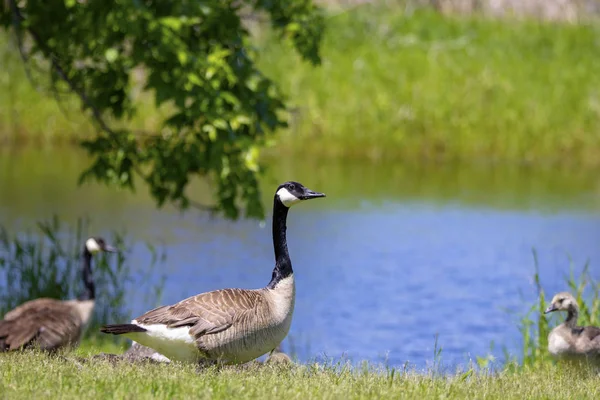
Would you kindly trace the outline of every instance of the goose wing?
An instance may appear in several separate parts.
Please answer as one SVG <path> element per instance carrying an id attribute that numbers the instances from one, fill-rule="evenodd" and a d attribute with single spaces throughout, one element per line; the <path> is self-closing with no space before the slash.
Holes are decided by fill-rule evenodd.
<path id="1" fill-rule="evenodd" d="M 197 338 L 201 336 L 218 333 L 230 328 L 237 319 L 243 315 L 258 309 L 264 300 L 258 291 L 254 290 L 232 289 L 225 289 L 205 293 L 188 298 L 171 306 L 164 306 L 154 309 L 135 319 L 137 323 L 143 325 L 162 324 L 172 328 L 190 326 L 190 334 Z"/>
<path id="2" fill-rule="evenodd" d="M 78 339 L 80 332 L 80 321 L 70 305 L 51 299 L 39 299 L 40 301 L 33 301 L 25 304 L 9 313 L 5 319 L 0 322 L 0 351 L 6 351 L 15 350 L 35 344 L 44 350 L 53 350 L 74 342 Z"/>
<path id="3" fill-rule="evenodd" d="M 600 349 L 600 328 L 598 327 L 592 326 L 588 326 L 584 328 L 584 335 L 588 340 L 592 342 L 597 343 L 598 349 L 599 351 Z"/>
<path id="4" fill-rule="evenodd" d="M 26 314 L 31 312 L 36 309 L 46 306 L 51 306 L 57 303 L 61 303 L 61 301 L 56 299 L 48 298 L 40 298 L 28 301 L 16 307 L 12 310 L 8 312 L 4 315 L 4 320 L 11 320 L 19 318 L 22 314 Z"/>

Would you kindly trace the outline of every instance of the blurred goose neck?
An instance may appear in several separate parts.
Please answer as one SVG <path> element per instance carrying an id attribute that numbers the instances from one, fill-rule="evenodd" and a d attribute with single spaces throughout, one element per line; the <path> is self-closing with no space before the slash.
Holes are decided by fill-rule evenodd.
<path id="1" fill-rule="evenodd" d="M 565 321 L 565 325 L 570 328 L 573 329 L 577 327 L 578 314 L 578 310 L 577 307 L 569 307 L 567 317 Z"/>
<path id="2" fill-rule="evenodd" d="M 80 295 L 78 299 L 83 301 L 86 300 L 95 300 L 95 286 L 92 275 L 91 266 L 91 261 L 92 255 L 88 249 L 84 248 L 82 259 L 82 277 L 84 285 L 84 292 Z"/>
<path id="3" fill-rule="evenodd" d="M 275 253 L 275 267 L 272 274 L 272 278 L 267 287 L 271 289 L 275 288 L 280 281 L 288 277 L 293 273 L 291 260 L 290 259 L 287 246 L 286 231 L 286 222 L 289 209 L 281 201 L 276 194 L 274 201 L 273 212 L 272 230 L 274 251 Z"/>

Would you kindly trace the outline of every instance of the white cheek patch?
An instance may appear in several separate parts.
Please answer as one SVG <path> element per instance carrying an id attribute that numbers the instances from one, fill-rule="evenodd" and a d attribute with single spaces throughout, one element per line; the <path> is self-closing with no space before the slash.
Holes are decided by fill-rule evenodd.
<path id="1" fill-rule="evenodd" d="M 91 238 L 86 241 L 86 246 L 87 250 L 91 253 L 95 253 L 101 251 L 101 249 L 96 240 L 92 238 Z"/>
<path id="2" fill-rule="evenodd" d="M 282 188 L 278 190 L 277 195 L 281 201 L 286 207 L 290 207 L 295 204 L 301 201 L 302 200 L 295 196 L 291 193 L 285 188 Z"/>

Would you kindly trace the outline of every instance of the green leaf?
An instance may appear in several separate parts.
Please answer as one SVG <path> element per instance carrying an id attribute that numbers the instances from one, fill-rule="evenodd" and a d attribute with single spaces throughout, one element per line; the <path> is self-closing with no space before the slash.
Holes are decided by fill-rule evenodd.
<path id="1" fill-rule="evenodd" d="M 183 65 L 185 65 L 187 63 L 188 57 L 188 53 L 183 50 L 179 50 L 177 53 L 177 55 L 179 62 Z"/>
<path id="2" fill-rule="evenodd" d="M 234 106 L 236 106 L 240 105 L 240 103 L 239 99 L 230 92 L 226 91 L 224 91 L 220 93 L 220 96 L 229 103 Z"/>
<path id="3" fill-rule="evenodd" d="M 203 127 L 203 131 L 207 133 L 209 138 L 212 142 L 215 142 L 217 137 L 217 130 L 214 126 L 210 125 L 206 125 Z"/>
<path id="4" fill-rule="evenodd" d="M 295 33 L 300 31 L 301 29 L 301 28 L 300 24 L 296 22 L 291 22 L 293 23 L 288 24 L 286 28 L 287 31 L 291 33 Z"/>
<path id="5" fill-rule="evenodd" d="M 163 17 L 158 20 L 160 24 L 171 29 L 175 31 L 179 31 L 181 29 L 182 25 L 182 21 L 180 18 L 176 17 Z"/>
<path id="6" fill-rule="evenodd" d="M 215 119 L 213 122 L 213 124 L 216 128 L 224 130 L 228 129 L 229 126 L 228 125 L 226 121 L 222 119 Z"/>
<path id="7" fill-rule="evenodd" d="M 217 71 L 215 67 L 211 66 L 212 67 L 208 67 L 205 74 L 206 79 L 210 80 L 216 73 L 216 71 Z"/>
<path id="8" fill-rule="evenodd" d="M 110 48 L 106 50 L 104 54 L 106 59 L 109 63 L 113 63 L 118 57 L 119 53 L 118 52 L 115 48 Z"/>
<path id="9" fill-rule="evenodd" d="M 247 169 L 253 172 L 258 173 L 259 169 L 259 165 L 258 163 L 260 152 L 260 150 L 258 146 L 252 146 L 246 153 L 244 159 L 245 165 Z"/>
<path id="10" fill-rule="evenodd" d="M 188 80 L 192 83 L 198 86 L 202 86 L 203 83 L 199 76 L 195 73 L 189 73 L 188 76 Z"/>

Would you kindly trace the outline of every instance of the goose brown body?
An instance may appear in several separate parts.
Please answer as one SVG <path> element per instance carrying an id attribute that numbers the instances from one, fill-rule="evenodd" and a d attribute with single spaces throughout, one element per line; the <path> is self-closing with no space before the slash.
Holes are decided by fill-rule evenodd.
<path id="1" fill-rule="evenodd" d="M 107 246 L 101 238 L 89 238 L 84 249 L 82 271 L 86 290 L 79 300 L 60 300 L 49 298 L 39 298 L 24 303 L 5 314 L 4 318 L 0 322 L 0 351 L 13 351 L 31 347 L 35 347 L 48 351 L 54 351 L 61 348 L 75 346 L 79 343 L 80 339 L 92 316 L 95 303 L 95 289 L 91 274 L 90 262 L 92 253 L 100 251 L 114 251 L 113 247 Z"/>
<path id="2" fill-rule="evenodd" d="M 149 330 L 154 326 L 164 326 L 168 329 L 185 328 L 191 340 L 185 342 L 190 344 L 190 352 L 184 347 L 170 345 L 159 340 L 154 341 L 142 332 L 128 334 L 130 338 L 146 346 L 151 347 L 169 359 L 196 362 L 207 360 L 219 360 L 225 363 L 243 363 L 254 359 L 272 350 L 285 338 L 289 331 L 294 309 L 295 287 L 292 275 L 272 289 L 265 288 L 253 290 L 235 289 L 226 289 L 209 292 L 188 298 L 174 305 L 156 308 L 133 320 L 132 323 Z"/>
<path id="3" fill-rule="evenodd" d="M 226 364 L 238 364 L 248 362 L 275 349 L 289 332 L 295 304 L 295 285 L 291 261 L 288 252 L 286 238 L 286 221 L 289 207 L 300 201 L 325 196 L 321 193 L 313 192 L 297 182 L 287 182 L 279 186 L 274 198 L 273 217 L 273 241 L 275 253 L 275 265 L 270 283 L 265 287 L 258 289 L 222 289 L 196 295 L 169 306 L 158 307 L 132 320 L 130 324 L 107 325 L 100 330 L 105 333 L 123 335 L 142 345 L 153 349 L 169 359 L 200 364 L 219 362 Z"/>
<path id="4" fill-rule="evenodd" d="M 40 298 L 25 303 L 6 314 L 4 318 L 0 323 L 0 351 L 9 351 L 32 346 L 38 346 L 42 349 L 50 351 L 64 347 L 77 345 L 93 310 L 93 301 L 79 303 L 46 298 Z"/>
<path id="5" fill-rule="evenodd" d="M 546 313 L 557 311 L 568 311 L 566 320 L 551 331 L 548 337 L 548 349 L 551 354 L 557 357 L 567 357 L 571 358 L 585 356 L 600 361 L 600 328 L 593 326 L 577 327 L 577 321 L 579 309 L 577 302 L 574 296 L 567 292 L 562 292 L 555 295 L 549 307 L 547 308 Z"/>

